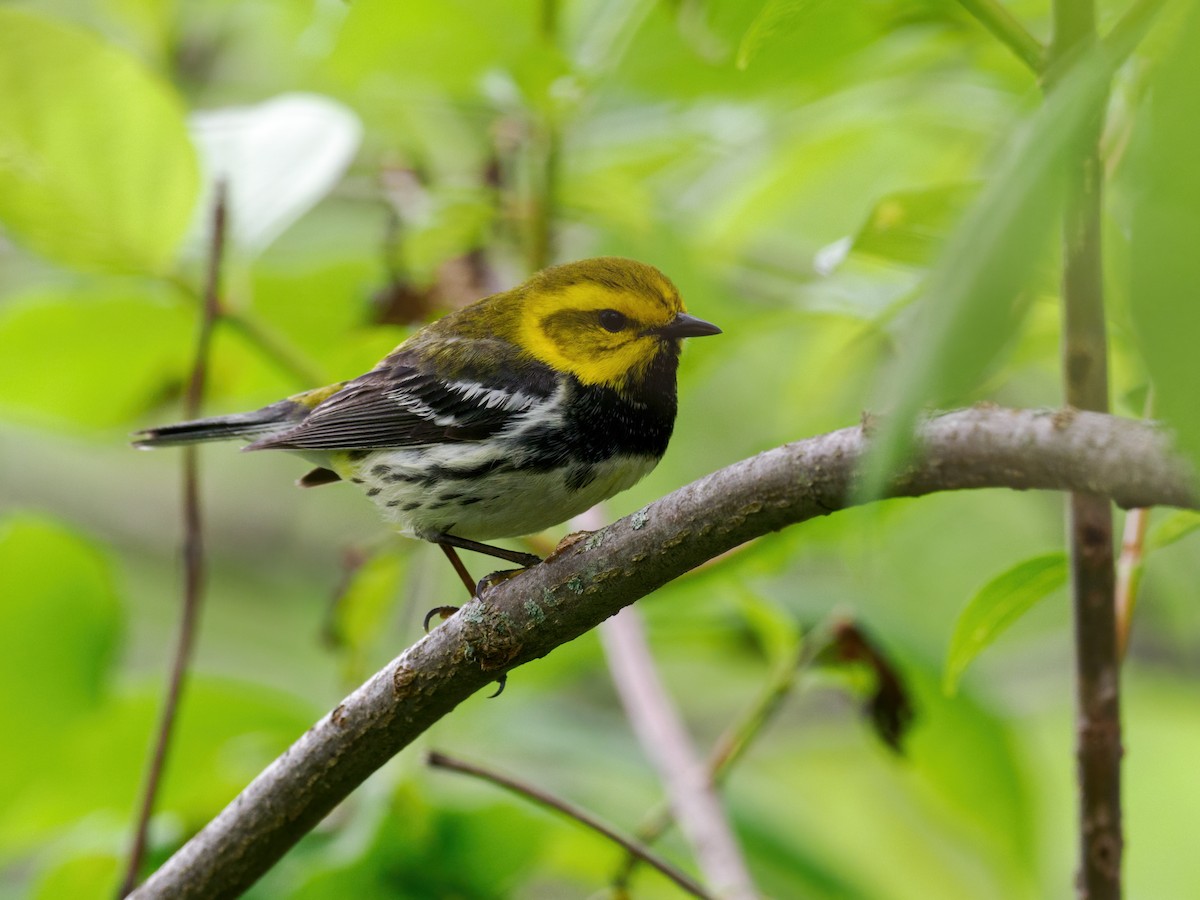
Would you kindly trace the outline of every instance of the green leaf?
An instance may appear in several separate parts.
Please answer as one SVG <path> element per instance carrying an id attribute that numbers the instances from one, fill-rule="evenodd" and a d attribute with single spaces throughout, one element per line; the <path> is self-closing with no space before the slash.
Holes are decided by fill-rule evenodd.
<path id="1" fill-rule="evenodd" d="M 48 752 L 62 744 L 73 726 L 104 702 L 121 626 L 120 608 L 107 562 L 95 546 L 51 520 L 23 514 L 0 521 L 0 706 L 21 738 L 0 742 L 0 808 L 7 809 L 42 769 Z"/>
<path id="2" fill-rule="evenodd" d="M 948 652 L 942 687 L 947 695 L 954 695 L 962 674 L 979 653 L 1040 600 L 1063 585 L 1067 578 L 1067 561 L 1064 552 L 1055 552 L 1028 559 L 998 575 L 982 587 L 971 599 L 958 618 Z"/>
<path id="3" fill-rule="evenodd" d="M 1200 529 L 1200 513 L 1188 510 L 1182 510 L 1174 512 L 1162 521 L 1158 523 L 1147 539 L 1146 546 L 1147 551 L 1160 549 L 1175 543 L 1194 532 Z"/>
<path id="4" fill-rule="evenodd" d="M 333 189 L 352 160 L 361 142 L 362 125 L 350 108 L 322 95 L 295 93 L 276 97 L 260 104 L 203 111 L 191 116 L 191 129 L 204 161 L 206 201 L 214 195 L 216 181 L 223 180 L 227 185 L 231 246 L 250 256 L 256 256 Z M 203 255 L 209 242 L 207 215 L 203 215 L 192 232 L 189 250 Z"/>
<path id="5" fill-rule="evenodd" d="M 1150 82 L 1151 101 L 1138 121 L 1141 139 L 1133 155 L 1136 174 L 1131 245 L 1131 312 L 1145 362 L 1153 381 L 1157 411 L 1175 429 L 1180 447 L 1195 460 L 1200 460 L 1200 413 L 1197 409 L 1195 387 L 1200 379 L 1200 353 L 1196 353 L 1200 327 L 1200 229 L 1200 168 L 1196 166 L 1195 151 L 1200 142 L 1200 119 L 1195 114 L 1196 85 L 1200 83 L 1200 57 L 1195 51 L 1200 41 L 1200 10 L 1194 6 L 1176 33 L 1174 47 L 1166 54 Z"/>
<path id="6" fill-rule="evenodd" d="M 39 878 L 36 888 L 32 895 L 33 900 L 55 900 L 66 897 L 105 896 L 116 892 L 121 871 L 118 857 L 108 854 L 88 853 L 55 861 L 53 867 Z"/>
<path id="7" fill-rule="evenodd" d="M 440 796 L 435 803 L 416 795 L 415 788 L 398 791 L 372 837 L 371 845 L 361 848 L 356 859 L 345 853 L 329 854 L 299 880 L 292 876 L 283 890 L 270 896 L 286 896 L 295 900 L 321 900 L 332 897 L 395 898 L 450 897 L 481 900 L 511 896 L 518 877 L 537 866 L 540 848 L 547 833 L 563 833 L 560 842 L 576 839 L 567 828 L 519 799 L 506 797 L 487 784 L 459 788 L 474 800 L 464 809 Z M 582 845 L 594 853 L 596 837 L 585 831 Z M 561 880 L 555 893 L 563 897 L 577 894 L 572 890 L 563 891 Z M 426 776 L 425 780 L 439 782 L 440 778 Z M 270 884 L 275 872 L 263 884 Z"/>
<path id="8" fill-rule="evenodd" d="M 338 644 L 344 648 L 347 656 L 346 679 L 355 683 L 367 674 L 364 670 L 365 655 L 374 641 L 385 629 L 385 619 L 396 604 L 407 565 L 408 555 L 399 553 L 396 547 L 390 546 L 369 557 L 353 570 L 344 588 L 337 598 L 331 626 Z"/>
<path id="9" fill-rule="evenodd" d="M 145 750 L 150 744 L 162 704 L 163 680 L 160 676 L 133 688 L 123 687 L 90 715 L 81 716 L 55 740 L 34 745 L 28 752 L 37 755 L 32 765 L 27 765 L 0 805 L 0 848 L 21 850 L 94 816 L 96 830 L 102 833 L 106 822 L 116 822 L 112 837 L 118 841 L 129 820 L 144 774 Z M 173 824 L 187 832 L 199 828 L 304 731 L 323 710 L 307 699 L 247 681 L 216 678 L 192 673 L 173 738 L 169 771 L 157 805 L 175 839 L 180 836 Z"/>
<path id="10" fill-rule="evenodd" d="M 894 192 L 880 199 L 851 243 L 850 251 L 897 263 L 914 266 L 927 266 L 940 249 L 953 225 L 961 216 L 969 201 L 979 190 L 978 183 L 952 183 L 914 190 Z"/>
<path id="11" fill-rule="evenodd" d="M 1022 322 L 1028 293 L 1057 217 L 1064 163 L 1104 97 L 1110 69 L 1102 55 L 1086 55 L 1054 89 L 1038 110 L 1013 133 L 980 195 L 946 245 L 927 282 L 919 322 L 910 334 L 908 351 L 890 382 L 895 385 L 890 412 L 873 443 L 862 493 L 877 497 L 890 472 L 911 452 L 913 424 L 920 409 L 927 403 L 959 398 L 977 382 Z"/>
<path id="12" fill-rule="evenodd" d="M 119 605 L 106 559 L 95 546 L 53 521 L 33 516 L 15 516 L 0 522 L 0 697 L 7 714 L 15 720 L 38 726 L 68 719 L 95 706 L 104 692 L 120 629 Z"/>
<path id="13" fill-rule="evenodd" d="M 746 69 L 752 59 L 765 44 L 788 34 L 795 30 L 805 14 L 826 0 L 767 0 L 743 37 L 738 50 L 736 64 L 739 69 Z"/>
<path id="14" fill-rule="evenodd" d="M 802 641 L 801 630 L 794 616 L 779 604 L 764 596 L 743 588 L 736 589 L 738 604 L 747 624 L 755 636 L 774 670 L 795 669 Z"/>
<path id="15" fill-rule="evenodd" d="M 0 414 L 45 424 L 93 427 L 108 427 L 125 423 L 161 398 L 165 385 L 180 378 L 193 343 L 194 323 L 188 309 L 155 293 L 138 294 L 128 288 L 90 293 L 80 291 L 35 293 L 9 300 L 0 310 Z M 46 364 L 49 353 L 53 354 L 53 364 Z"/>
<path id="16" fill-rule="evenodd" d="M 991 848 L 1006 864 L 990 870 L 996 888 L 1002 872 L 1021 880 L 1036 871 L 1041 852 L 1035 824 L 1043 808 L 1028 766 L 1020 718 L 1002 716 L 992 705 L 969 696 L 949 698 L 940 690 L 935 672 L 906 657 L 905 677 L 918 713 L 906 749 L 906 761 L 913 767 L 913 773 L 952 813 L 951 828 L 960 833 L 976 833 L 980 838 L 973 851 L 986 859 L 983 848 Z M 1038 890 L 1000 890 L 996 897 L 1038 897 Z M 942 894 L 942 896 L 967 896 L 969 892 Z"/>
<path id="17" fill-rule="evenodd" d="M 170 86 L 131 57 L 90 34 L 20 9 L 0 8 L 0 94 L 4 99 L 4 115 L 0 117 L 0 221 L 30 248 L 56 262 L 81 269 L 127 272 L 161 272 L 170 266 L 190 220 L 198 189 L 197 164 L 185 125 L 182 106 Z"/>
<path id="18" fill-rule="evenodd" d="M 515 65 L 528 54 L 541 52 L 535 29 L 538 17 L 534 4 L 528 0 L 499 4 L 482 4 L 465 0 L 448 0 L 435 4 L 392 3 L 387 0 L 366 0 L 352 4 L 329 60 L 331 72 L 349 80 L 376 80 L 384 73 L 393 73 L 407 84 L 430 84 L 449 94 L 476 95 L 485 72 Z"/>

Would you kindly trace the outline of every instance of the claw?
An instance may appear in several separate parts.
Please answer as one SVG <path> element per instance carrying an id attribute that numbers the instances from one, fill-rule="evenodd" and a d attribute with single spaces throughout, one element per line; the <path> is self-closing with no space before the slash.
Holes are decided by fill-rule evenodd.
<path id="1" fill-rule="evenodd" d="M 485 591 L 498 584 L 524 573 L 527 569 L 522 567 L 521 569 L 503 570 L 491 573 L 485 576 L 478 582 L 476 592 L 474 596 L 477 598 L 481 597 Z"/>
<path id="2" fill-rule="evenodd" d="M 495 692 L 486 699 L 493 699 L 501 695 L 505 688 L 508 676 L 507 673 L 503 673 L 497 680 L 497 684 L 498 686 Z"/>
<path id="3" fill-rule="evenodd" d="M 443 621 L 447 619 L 460 609 L 456 606 L 440 606 L 432 608 L 428 611 L 423 620 L 423 629 L 427 635 L 430 630 L 429 626 L 432 619 L 435 615 L 440 616 Z"/>

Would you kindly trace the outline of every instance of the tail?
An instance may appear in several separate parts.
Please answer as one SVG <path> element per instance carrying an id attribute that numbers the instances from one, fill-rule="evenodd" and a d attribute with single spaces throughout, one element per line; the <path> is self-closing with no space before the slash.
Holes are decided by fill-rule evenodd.
<path id="1" fill-rule="evenodd" d="M 140 431 L 134 434 L 133 446 L 142 449 L 181 445 L 238 438 L 255 439 L 288 429 L 304 418 L 310 410 L 300 403 L 289 398 L 256 411 L 194 420 Z"/>

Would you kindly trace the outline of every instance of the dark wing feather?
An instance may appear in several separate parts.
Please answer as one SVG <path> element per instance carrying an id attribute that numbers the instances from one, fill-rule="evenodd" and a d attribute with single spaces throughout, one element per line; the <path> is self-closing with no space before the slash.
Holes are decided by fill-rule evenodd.
<path id="1" fill-rule="evenodd" d="M 294 428 L 249 445 L 246 449 L 332 450 L 343 449 L 372 449 L 426 445 L 435 443 L 480 441 L 497 433 L 539 401 L 552 394 L 557 382 L 550 370 L 538 363 L 530 363 L 537 371 L 524 373 L 517 379 L 509 366 L 485 379 L 463 371 L 455 381 L 444 381 L 407 354 L 354 380 L 318 406 Z"/>

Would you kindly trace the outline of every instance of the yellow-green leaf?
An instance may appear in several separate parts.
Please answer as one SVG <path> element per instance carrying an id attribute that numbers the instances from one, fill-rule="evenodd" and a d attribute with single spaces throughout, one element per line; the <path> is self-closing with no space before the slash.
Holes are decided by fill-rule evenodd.
<path id="1" fill-rule="evenodd" d="M 1059 551 L 1025 560 L 993 578 L 973 596 L 958 618 L 948 652 L 942 689 L 949 695 L 954 694 L 962 674 L 979 653 L 1040 600 L 1064 584 L 1068 575 L 1066 555 Z"/>
<path id="2" fill-rule="evenodd" d="M 195 327 L 192 312 L 161 293 L 122 286 L 115 289 L 83 291 L 41 291 L 10 299 L 0 310 L 0 417 L 17 419 L 42 425 L 94 428 L 127 424 L 159 401 L 172 382 L 178 383 L 192 349 Z"/>
<path id="3" fill-rule="evenodd" d="M 349 681 L 356 682 L 367 674 L 363 667 L 367 653 L 384 630 L 387 618 L 396 605 L 406 568 L 408 556 L 397 551 L 394 546 L 387 546 L 362 561 L 350 574 L 343 589 L 337 597 L 329 627 L 335 640 L 344 651 L 344 673 Z"/>
<path id="4" fill-rule="evenodd" d="M 1195 386 L 1200 376 L 1200 356 L 1195 349 L 1200 329 L 1200 255 L 1195 251 L 1200 238 L 1200 174 L 1195 155 L 1200 136 L 1200 119 L 1196 115 L 1196 87 L 1200 80 L 1200 57 L 1195 50 L 1200 37 L 1200 9 L 1193 7 L 1177 34 L 1174 46 L 1151 77 L 1150 98 L 1138 120 L 1140 140 L 1136 143 L 1133 164 L 1136 180 L 1131 238 L 1131 285 L 1130 309 L 1146 366 L 1152 375 L 1157 410 L 1175 430 L 1180 448 L 1200 460 L 1200 415 L 1197 411 Z"/>
<path id="5" fill-rule="evenodd" d="M 764 44 L 788 34 L 796 29 L 806 13 L 825 0 L 767 0 L 743 37 L 739 46 L 736 63 L 739 69 L 745 69 Z"/>
<path id="6" fill-rule="evenodd" d="M 1179 541 L 1190 534 L 1200 529 L 1200 513 L 1188 510 L 1181 510 L 1172 513 L 1155 527 L 1146 542 L 1147 550 L 1157 550 Z"/>
<path id="7" fill-rule="evenodd" d="M 1023 321 L 1027 296 L 1057 217 L 1064 165 L 1104 98 L 1110 71 L 1108 61 L 1098 53 L 1084 56 L 1031 117 L 1014 130 L 995 170 L 943 249 L 924 288 L 918 318 L 905 342 L 906 351 L 897 371 L 888 376 L 886 405 L 891 410 L 874 439 L 861 494 L 877 497 L 891 472 L 911 453 L 913 424 L 923 405 L 959 401 L 976 384 Z"/>
<path id="8" fill-rule="evenodd" d="M 6 690 L 16 692 L 7 698 L 6 707 L 14 716 L 24 687 L 36 683 L 38 699 L 24 695 L 37 720 L 57 717 L 71 711 L 90 708 L 102 693 L 119 629 L 119 607 L 108 564 L 97 548 L 51 519 L 21 515 L 0 522 L 0 617 L 5 625 L 0 630 L 0 669 Z"/>
<path id="9" fill-rule="evenodd" d="M 936 254 L 948 233 L 979 188 L 976 182 L 954 182 L 926 188 L 895 192 L 880 198 L 852 242 L 850 251 L 893 262 L 914 266 L 927 266 Z"/>
<path id="10" fill-rule="evenodd" d="M 58 263 L 82 269 L 125 272 L 160 272 L 168 268 L 189 224 L 199 185 L 197 167 L 181 104 L 170 85 L 127 54 L 87 32 L 18 8 L 0 8 L 0 89 L 4 110 L 0 118 L 0 222 L 12 235 L 38 253 Z"/>

